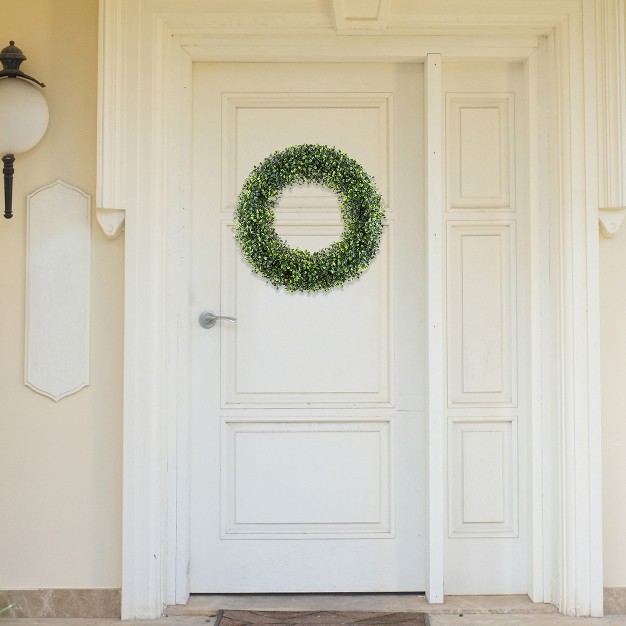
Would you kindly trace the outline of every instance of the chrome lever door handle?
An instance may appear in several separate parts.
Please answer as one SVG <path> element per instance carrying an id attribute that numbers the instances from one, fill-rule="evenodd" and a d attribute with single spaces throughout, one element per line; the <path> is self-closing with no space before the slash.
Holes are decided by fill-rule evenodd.
<path id="1" fill-rule="evenodd" d="M 201 327 L 205 329 L 209 329 L 215 326 L 216 322 L 219 320 L 227 321 L 233 323 L 237 322 L 235 317 L 227 316 L 215 315 L 212 311 L 206 310 L 200 314 L 198 321 Z"/>

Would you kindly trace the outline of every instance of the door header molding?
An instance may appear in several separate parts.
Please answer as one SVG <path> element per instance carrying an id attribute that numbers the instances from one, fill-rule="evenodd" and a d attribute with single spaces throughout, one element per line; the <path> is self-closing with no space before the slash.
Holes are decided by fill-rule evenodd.
<path id="1" fill-rule="evenodd" d="M 347 8 L 357 3 L 274 0 L 263 13 L 251 13 L 249 0 L 100 0 L 98 151 L 96 208 L 126 210 L 123 561 L 123 618 L 158 618 L 164 605 L 185 600 L 187 589 L 183 555 L 188 554 L 188 535 L 175 524 L 177 495 L 187 485 L 188 469 L 181 454 L 187 434 L 189 352 L 187 292 L 189 269 L 188 212 L 191 73 L 193 61 L 277 61 L 424 62 L 430 53 L 442 61 L 487 60 L 520 60 L 550 83 L 558 97 L 541 101 L 542 112 L 560 168 L 554 203 L 545 202 L 545 224 L 550 226 L 545 249 L 556 269 L 551 315 L 558 335 L 533 362 L 549 371 L 553 390 L 543 408 L 554 432 L 552 474 L 535 476 L 540 492 L 532 502 L 550 501 L 547 511 L 533 511 L 533 589 L 568 613 L 600 615 L 602 609 L 600 415 L 599 406 L 598 207 L 626 206 L 623 154 L 626 145 L 623 12 L 623 0 L 463 0 L 424 0 L 419 3 L 381 1 L 375 16 L 352 14 Z M 429 596 L 435 601 L 443 594 L 441 528 L 433 527 L 443 519 L 442 442 L 431 429 L 429 452 L 431 523 Z M 437 358 L 431 358 L 430 390 L 437 388 Z M 552 550 L 556 571 L 550 573 L 540 560 Z M 429 88 L 437 84 L 435 57 L 431 57 Z M 438 304 L 431 301 L 428 311 L 436 323 Z M 442 349 L 434 339 L 431 349 Z"/>

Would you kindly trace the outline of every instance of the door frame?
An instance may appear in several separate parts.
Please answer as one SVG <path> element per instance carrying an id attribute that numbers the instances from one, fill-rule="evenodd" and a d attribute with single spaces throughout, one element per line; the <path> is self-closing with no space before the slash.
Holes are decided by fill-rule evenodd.
<path id="1" fill-rule="evenodd" d="M 192 63 L 196 61 L 381 61 L 425 63 L 427 172 L 428 418 L 428 532 L 427 597 L 432 603 L 443 602 L 444 472 L 444 363 L 443 166 L 441 64 L 445 59 L 524 61 L 530 88 L 531 132 L 531 260 L 533 277 L 532 291 L 532 425 L 529 527 L 529 596 L 535 601 L 555 602 L 565 614 L 602 615 L 602 529 L 600 425 L 598 208 L 625 205 L 622 145 L 626 145 L 624 82 L 623 0 L 509 0 L 495 4 L 485 0 L 465 0 L 463 14 L 456 14 L 454 0 L 425 0 L 411 13 L 394 15 L 389 0 L 381 0 L 377 17 L 365 20 L 347 14 L 343 0 L 298 5 L 312 12 L 288 13 L 293 4 L 285 0 L 281 13 L 249 14 L 231 2 L 228 15 L 211 11 L 222 4 L 197 0 L 100 0 L 98 151 L 97 208 L 126 211 L 124 397 L 122 618 L 158 618 L 166 605 L 188 600 L 189 518 L 189 323 L 194 314 L 188 304 L 190 163 Z"/>

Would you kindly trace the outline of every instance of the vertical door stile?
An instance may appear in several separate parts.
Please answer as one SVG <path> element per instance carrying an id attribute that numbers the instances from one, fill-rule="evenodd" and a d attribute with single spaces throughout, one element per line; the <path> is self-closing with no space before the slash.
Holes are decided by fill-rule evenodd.
<path id="1" fill-rule="evenodd" d="M 541 110 L 539 102 L 540 66 L 547 53 L 547 40 L 541 39 L 537 53 L 531 56 L 525 66 L 527 91 L 526 106 L 528 125 L 528 139 L 529 241 L 530 283 L 528 287 L 530 298 L 530 336 L 531 340 L 530 371 L 530 455 L 529 542 L 528 595 L 535 602 L 548 602 L 550 596 L 544 561 L 547 545 L 544 533 L 547 517 L 542 503 L 544 496 L 544 432 L 543 413 L 549 414 L 549 408 L 543 406 L 545 396 L 542 389 L 548 366 L 542 362 L 544 353 L 542 327 L 546 315 L 542 308 L 544 302 L 549 296 L 549 286 L 548 271 L 541 271 L 549 266 L 549 260 L 543 257 L 549 247 L 549 224 L 541 223 L 547 219 L 548 212 L 542 204 L 545 200 L 545 183 L 541 179 L 541 172 L 549 171 L 549 166 L 543 160 L 548 153 L 547 134 L 542 124 L 545 111 Z"/>
<path id="2" fill-rule="evenodd" d="M 427 308 L 428 330 L 428 502 L 428 558 L 426 595 L 430 603 L 442 603 L 444 599 L 443 580 L 444 479 L 443 475 L 444 461 L 443 457 L 444 441 L 444 345 L 443 326 L 444 320 L 443 231 L 443 111 L 441 54 L 427 54 L 425 66 L 425 124 L 427 232 Z"/>

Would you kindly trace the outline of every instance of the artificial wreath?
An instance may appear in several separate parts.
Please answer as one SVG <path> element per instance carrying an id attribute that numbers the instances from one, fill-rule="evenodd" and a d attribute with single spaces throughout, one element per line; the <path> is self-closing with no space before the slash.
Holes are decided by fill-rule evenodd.
<path id="1" fill-rule="evenodd" d="M 324 145 L 302 144 L 275 152 L 254 168 L 244 184 L 236 204 L 234 235 L 244 257 L 254 272 L 260 274 L 276 287 L 282 287 L 291 292 L 328 291 L 358 277 L 369 265 L 378 251 L 385 216 L 382 198 L 373 180 L 360 164 L 341 151 Z M 341 237 L 334 243 L 316 252 L 291 247 L 276 232 L 274 227 L 275 207 L 282 191 L 291 185 L 318 183 L 338 194 L 344 227 Z"/>

